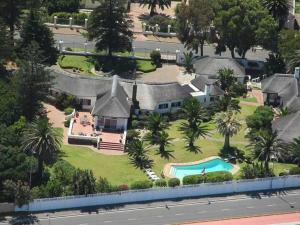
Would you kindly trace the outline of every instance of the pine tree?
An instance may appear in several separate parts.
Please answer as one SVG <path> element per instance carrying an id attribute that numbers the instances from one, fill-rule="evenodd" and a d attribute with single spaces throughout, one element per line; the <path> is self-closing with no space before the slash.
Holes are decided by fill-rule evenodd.
<path id="1" fill-rule="evenodd" d="M 132 47 L 132 38 L 133 34 L 130 28 L 132 28 L 132 21 L 127 13 L 126 9 L 122 5 L 120 0 L 104 0 L 104 2 L 91 13 L 88 26 L 88 36 L 90 40 L 96 40 L 96 49 L 99 51 L 107 50 L 110 57 L 111 57 L 113 52 L 122 51 L 131 51 Z"/>

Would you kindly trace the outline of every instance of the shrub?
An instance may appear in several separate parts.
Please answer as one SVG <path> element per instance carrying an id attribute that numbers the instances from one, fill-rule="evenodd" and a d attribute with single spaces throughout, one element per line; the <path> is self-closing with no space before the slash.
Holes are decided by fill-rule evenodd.
<path id="1" fill-rule="evenodd" d="M 132 120 L 131 125 L 131 126 L 133 129 L 137 129 L 139 126 L 139 121 L 137 120 Z"/>
<path id="2" fill-rule="evenodd" d="M 51 16 L 51 18 L 54 18 L 54 16 L 57 16 L 58 20 L 58 23 L 64 23 L 69 24 L 69 18 L 72 17 L 73 19 L 73 24 L 78 25 L 84 25 L 85 23 L 85 19 L 89 17 L 88 16 L 86 13 L 72 13 L 60 12 L 56 12 L 58 13 L 53 13 Z"/>
<path id="3" fill-rule="evenodd" d="M 166 187 L 167 186 L 167 182 L 163 179 L 160 179 L 155 181 L 155 186 L 160 187 Z"/>
<path id="4" fill-rule="evenodd" d="M 168 186 L 171 187 L 175 187 L 180 185 L 180 180 L 177 178 L 171 178 L 168 182 Z"/>
<path id="5" fill-rule="evenodd" d="M 120 191 L 124 191 L 129 190 L 129 188 L 127 184 L 121 184 L 123 185 L 119 185 L 118 187 Z"/>
<path id="6" fill-rule="evenodd" d="M 300 167 L 293 167 L 295 168 L 291 168 L 289 171 L 290 176 L 291 175 L 295 175 L 300 174 Z"/>
<path id="7" fill-rule="evenodd" d="M 153 183 L 152 182 L 148 180 L 143 180 L 145 181 L 137 181 L 131 184 L 131 189 L 135 190 L 136 189 L 148 189 L 153 187 Z"/>
<path id="8" fill-rule="evenodd" d="M 96 183 L 96 188 L 97 192 L 103 193 L 106 192 L 111 192 L 112 188 L 111 184 L 110 184 L 106 178 L 100 177 L 98 181 Z"/>
<path id="9" fill-rule="evenodd" d="M 70 128 L 70 124 L 71 120 L 69 117 L 68 119 L 64 121 L 64 126 L 68 128 L 69 126 Z"/>
<path id="10" fill-rule="evenodd" d="M 210 172 L 212 173 L 207 173 L 205 176 L 205 183 L 211 183 L 220 182 L 229 181 L 233 180 L 233 177 L 231 173 L 229 172 Z"/>
<path id="11" fill-rule="evenodd" d="M 173 19 L 169 18 L 165 16 L 157 15 L 156 15 L 152 17 L 148 20 L 149 25 L 151 26 L 155 26 L 157 24 L 159 25 L 160 31 L 161 32 L 165 32 L 165 34 L 168 30 L 168 25 L 171 25 L 174 29 L 176 21 Z"/>
<path id="12" fill-rule="evenodd" d="M 272 172 L 271 170 L 268 174 L 262 164 L 258 163 L 255 163 L 250 165 L 248 164 L 242 168 L 242 172 L 241 177 L 245 179 L 250 179 L 259 178 L 270 177 L 274 176 L 273 170 Z"/>
<path id="13" fill-rule="evenodd" d="M 155 50 L 150 53 L 150 57 L 153 63 L 154 64 L 158 67 L 162 66 L 161 65 L 161 55 L 160 51 L 157 51 Z"/>
<path id="14" fill-rule="evenodd" d="M 204 176 L 202 175 L 187 175 L 189 176 L 185 176 L 183 179 L 183 184 L 186 185 L 198 184 L 203 182 L 204 180 Z"/>
<path id="15" fill-rule="evenodd" d="M 64 113 L 65 115 L 69 115 L 73 113 L 74 109 L 70 107 L 66 107 L 68 108 L 64 109 Z"/>
<path id="16" fill-rule="evenodd" d="M 72 48 L 68 47 L 66 47 L 65 50 L 68 51 L 73 51 Z M 63 59 L 62 57 L 61 60 Z"/>

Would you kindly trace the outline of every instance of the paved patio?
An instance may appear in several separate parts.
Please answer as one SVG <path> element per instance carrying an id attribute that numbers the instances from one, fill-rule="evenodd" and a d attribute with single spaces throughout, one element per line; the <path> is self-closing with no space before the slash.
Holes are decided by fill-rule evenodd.
<path id="1" fill-rule="evenodd" d="M 78 112 L 74 119 L 74 121 L 72 129 L 72 134 L 77 135 L 91 136 L 94 132 L 93 126 L 94 124 L 94 119 L 92 115 L 88 112 Z"/>

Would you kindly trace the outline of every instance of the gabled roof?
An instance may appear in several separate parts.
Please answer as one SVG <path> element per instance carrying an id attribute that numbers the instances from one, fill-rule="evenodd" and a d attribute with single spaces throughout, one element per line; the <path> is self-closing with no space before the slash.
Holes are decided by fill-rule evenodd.
<path id="1" fill-rule="evenodd" d="M 117 76 L 114 76 L 112 86 L 110 91 L 107 91 L 105 95 L 96 101 L 95 105 L 92 111 L 92 115 L 95 115 L 107 117 L 130 118 L 130 112 L 131 104 L 129 103 L 127 95 L 123 88 L 119 85 L 118 78 Z"/>
<path id="2" fill-rule="evenodd" d="M 294 138 L 296 138 L 300 137 L 300 112 L 295 112 L 297 113 L 290 114 L 284 117 L 278 119 L 273 122 L 272 127 L 274 131 L 275 129 L 278 133 L 278 137 L 282 140 L 287 143 L 292 142 Z"/>
<path id="3" fill-rule="evenodd" d="M 279 94 L 285 91 L 286 89 L 291 87 L 295 82 L 296 84 L 296 80 L 292 74 L 276 74 L 274 75 L 269 77 L 263 80 L 262 81 L 262 92 L 267 93 L 277 93 Z"/>
<path id="4" fill-rule="evenodd" d="M 239 64 L 236 60 L 231 58 L 217 57 L 203 57 L 195 62 L 194 65 L 195 70 L 197 74 L 202 75 L 207 75 L 208 77 L 212 77 L 216 78 L 219 70 L 225 68 L 229 68 L 233 70 L 234 72 L 234 76 L 237 77 L 245 77 L 246 73 L 244 67 Z"/>
<path id="5" fill-rule="evenodd" d="M 218 79 L 213 79 L 206 77 L 208 76 L 202 75 L 198 75 L 196 78 L 191 81 L 191 84 L 197 88 L 200 91 L 204 92 L 205 90 L 205 86 L 208 85 L 210 86 L 210 95 L 213 96 L 217 96 L 224 95 L 224 91 L 216 84 L 217 80 Z M 196 91 L 191 91 L 194 92 Z"/>

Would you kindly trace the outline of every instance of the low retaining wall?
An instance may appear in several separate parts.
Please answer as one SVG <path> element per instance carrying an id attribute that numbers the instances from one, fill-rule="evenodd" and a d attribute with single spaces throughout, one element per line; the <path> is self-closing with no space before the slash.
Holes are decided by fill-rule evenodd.
<path id="1" fill-rule="evenodd" d="M 7 213 L 14 212 L 15 208 L 14 204 L 12 203 L 0 203 L 0 214 L 3 213 Z"/>
<path id="2" fill-rule="evenodd" d="M 210 195 L 229 194 L 247 192 L 279 189 L 300 187 L 300 175 L 296 175 L 294 176 L 290 176 L 267 178 L 248 180 L 242 180 L 220 183 L 210 183 L 187 186 L 181 186 L 173 188 L 155 188 L 144 190 L 134 190 L 112 193 L 99 194 L 84 196 L 73 196 L 56 198 L 46 199 L 39 199 L 35 200 L 28 205 L 26 205 L 20 208 L 16 206 L 15 211 L 42 211 L 64 209 L 85 207 L 129 203 L 149 201 L 183 198 L 206 196 Z"/>

